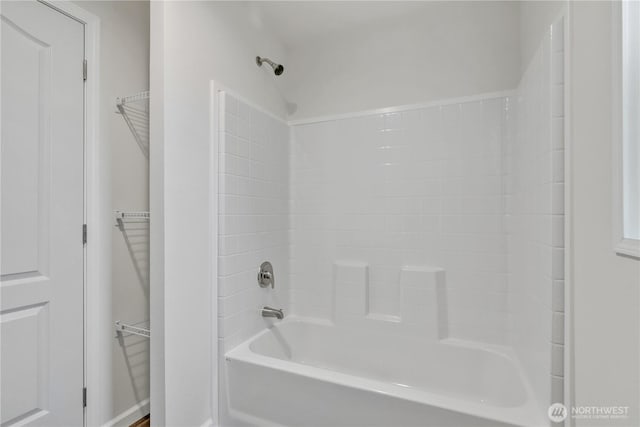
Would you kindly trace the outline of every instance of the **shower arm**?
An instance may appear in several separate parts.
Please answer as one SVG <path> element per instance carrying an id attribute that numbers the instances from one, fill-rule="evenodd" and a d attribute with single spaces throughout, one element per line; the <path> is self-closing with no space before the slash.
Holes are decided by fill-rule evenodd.
<path id="1" fill-rule="evenodd" d="M 266 62 L 267 63 L 273 67 L 277 67 L 279 65 L 277 64 L 268 58 L 265 58 L 257 56 L 256 58 L 256 62 L 258 66 L 262 66 L 262 63 Z"/>

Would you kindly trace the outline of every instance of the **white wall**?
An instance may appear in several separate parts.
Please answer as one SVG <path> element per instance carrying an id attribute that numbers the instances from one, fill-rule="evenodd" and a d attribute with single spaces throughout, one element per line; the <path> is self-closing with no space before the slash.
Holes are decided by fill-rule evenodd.
<path id="1" fill-rule="evenodd" d="M 255 65 L 255 56 L 263 53 L 284 58 L 283 49 L 266 34 L 261 33 L 248 24 L 246 9 L 223 3 L 205 2 L 165 2 L 152 4 L 152 42 L 151 75 L 152 141 L 151 154 L 152 184 L 151 199 L 152 211 L 163 209 L 163 216 L 152 220 L 151 284 L 154 301 L 152 315 L 152 327 L 157 334 L 163 334 L 163 341 L 152 341 L 152 372 L 157 373 L 158 383 L 152 383 L 152 410 L 159 425 L 200 425 L 212 416 L 215 396 L 212 382 L 213 356 L 211 349 L 213 316 L 218 316 L 212 306 L 217 274 L 211 245 L 215 243 L 215 236 L 211 234 L 218 208 L 209 198 L 215 197 L 216 189 L 210 187 L 211 170 L 210 81 L 216 80 L 276 114 L 285 115 L 285 106 L 274 84 L 273 74 Z M 188 333 L 185 327 L 198 327 L 197 333 Z"/>
<path id="2" fill-rule="evenodd" d="M 549 25 L 559 18 L 563 8 L 566 7 L 567 1 L 557 0 L 555 1 L 519 1 L 519 23 L 520 41 L 519 45 L 520 61 L 520 73 L 524 74 L 539 47 L 540 42 L 548 31 Z"/>
<path id="3" fill-rule="evenodd" d="M 110 206 L 106 218 L 113 218 L 111 211 L 115 209 L 132 210 L 148 210 L 148 161 L 139 149 L 121 116 L 115 113 L 116 97 L 127 95 L 148 89 L 149 81 L 149 3 L 145 1 L 112 2 L 104 1 L 74 1 L 78 5 L 101 19 L 100 49 L 100 143 L 106 145 L 110 156 Z M 111 237 L 111 299 L 101 301 L 109 313 L 108 323 L 100 333 L 108 343 L 109 354 L 103 355 L 106 362 L 100 383 L 91 386 L 101 388 L 99 403 L 102 407 L 99 412 L 100 423 L 109 421 L 148 397 L 149 393 L 148 377 L 148 340 L 138 338 L 126 338 L 122 343 L 117 340 L 113 324 L 115 320 L 135 322 L 148 320 L 148 234 L 147 230 L 130 231 L 128 235 L 131 245 L 127 245 L 123 235 L 116 227 L 110 227 Z M 144 416 L 146 411 L 138 411 L 135 415 Z"/>
<path id="4" fill-rule="evenodd" d="M 573 318 L 573 350 L 574 405 L 611 405 L 630 406 L 630 419 L 610 420 L 607 425 L 627 426 L 640 424 L 639 344 L 640 332 L 640 261 L 615 255 L 612 249 L 612 188 L 611 101 L 612 97 L 611 52 L 611 2 L 577 2 L 571 4 L 571 28 L 569 45 L 570 85 L 571 180 L 572 184 L 569 202 L 572 215 L 570 266 L 573 278 L 571 299 Z M 576 426 L 603 425 L 601 420 L 580 420 Z"/>
<path id="5" fill-rule="evenodd" d="M 516 88 L 520 77 L 519 54 L 519 11 L 517 2 L 429 2 L 411 15 L 392 18 L 369 26 L 361 26 L 331 34 L 324 34 L 318 39 L 292 48 L 284 62 L 286 70 L 282 78 L 287 102 L 298 105 L 296 111 L 290 110 L 292 120 L 442 99 Z"/>

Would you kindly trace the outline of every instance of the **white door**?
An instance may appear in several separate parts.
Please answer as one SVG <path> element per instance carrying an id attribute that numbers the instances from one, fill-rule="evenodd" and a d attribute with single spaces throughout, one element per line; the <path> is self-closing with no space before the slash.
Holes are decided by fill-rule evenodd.
<path id="1" fill-rule="evenodd" d="M 0 337 L 1 393 L 0 419 L 3 427 L 12 425 L 73 427 L 83 425 L 83 274 L 84 251 L 82 228 L 84 214 L 83 199 L 83 115 L 83 93 L 84 25 L 46 5 L 33 1 L 2 1 L 0 5 L 1 25 L 1 168 Z"/>

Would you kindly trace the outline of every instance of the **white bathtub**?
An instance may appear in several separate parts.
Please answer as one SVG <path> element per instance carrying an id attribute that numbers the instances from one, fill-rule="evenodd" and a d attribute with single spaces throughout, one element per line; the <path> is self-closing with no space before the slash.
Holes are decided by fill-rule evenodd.
<path id="1" fill-rule="evenodd" d="M 511 425 L 538 426 L 546 424 L 517 365 L 508 352 L 449 340 L 426 342 L 422 340 L 383 334 L 373 331 L 351 330 L 331 325 L 299 320 L 286 320 L 259 334 L 226 354 L 228 410 L 232 417 L 257 425 L 306 426 L 330 427 L 345 426 L 456 426 L 489 426 L 494 427 Z"/>

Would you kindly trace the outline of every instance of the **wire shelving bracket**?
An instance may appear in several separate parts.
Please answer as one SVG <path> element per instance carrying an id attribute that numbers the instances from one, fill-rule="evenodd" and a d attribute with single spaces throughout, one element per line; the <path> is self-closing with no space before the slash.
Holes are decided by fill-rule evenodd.
<path id="1" fill-rule="evenodd" d="M 133 95 L 117 98 L 116 103 L 116 107 L 128 126 L 141 150 L 146 157 L 149 157 L 149 91 L 144 91 Z"/>

